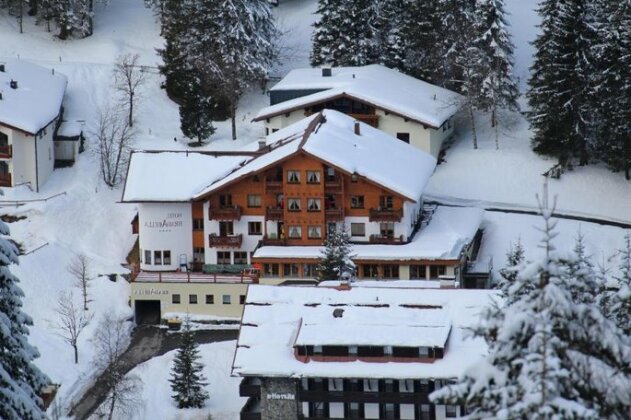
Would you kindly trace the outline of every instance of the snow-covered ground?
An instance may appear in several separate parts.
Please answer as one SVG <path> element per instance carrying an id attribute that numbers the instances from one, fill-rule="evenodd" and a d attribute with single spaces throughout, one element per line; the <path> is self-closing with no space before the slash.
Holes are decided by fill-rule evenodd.
<path id="1" fill-rule="evenodd" d="M 169 381 L 170 373 L 177 350 L 152 359 L 134 368 L 128 375 L 136 375 L 142 379 L 143 385 L 141 400 L 143 404 L 131 418 L 126 416 L 127 420 L 154 419 L 177 420 L 181 419 L 194 420 L 205 420 L 211 414 L 213 420 L 232 420 L 238 418 L 240 410 L 247 399 L 239 397 L 239 384 L 242 378 L 230 377 L 231 366 L 237 341 L 224 342 L 200 345 L 201 362 L 205 365 L 203 372 L 208 384 L 205 388 L 210 397 L 203 409 L 178 409 L 171 398 L 172 392 Z"/>
<path id="2" fill-rule="evenodd" d="M 88 135 L 87 150 L 73 167 L 56 170 L 37 195 L 24 187 L 5 189 L 0 201 L 40 199 L 62 194 L 45 202 L 35 202 L 19 207 L 2 205 L 0 213 L 23 215 L 26 219 L 10 224 L 13 238 L 28 252 L 46 244 L 43 248 L 21 258 L 21 266 L 13 268 L 26 294 L 25 309 L 35 320 L 30 339 L 43 353 L 37 363 L 54 381 L 62 384 L 59 397 L 65 405 L 90 381 L 93 371 L 90 340 L 100 317 L 109 310 L 129 316 L 127 283 L 120 279 L 115 283 L 102 276 L 96 280 L 90 292 L 93 320 L 80 339 L 80 364 L 73 365 L 71 348 L 56 335 L 49 323 L 55 320 L 55 300 L 60 291 L 74 288 L 66 267 L 75 253 L 87 254 L 94 274 L 125 273 L 122 264 L 134 240 L 129 226 L 135 211 L 134 206 L 117 204 L 121 196 L 120 188 L 111 190 L 101 182 L 94 144 Z M 180 131 L 177 106 L 166 97 L 155 68 L 159 60 L 154 50 L 162 44 L 156 19 L 140 0 L 112 0 L 108 8 L 98 5 L 94 36 L 84 40 L 59 41 L 29 19 L 25 19 L 25 34 L 18 34 L 16 20 L 0 12 L 0 58 L 18 56 L 55 69 L 69 77 L 65 117 L 85 121 L 85 130 L 88 134 L 94 127 L 97 109 L 112 99 L 113 63 L 119 54 L 138 53 L 150 73 L 138 108 L 136 149 L 184 150 L 188 147 Z M 429 191 L 433 195 L 532 206 L 536 204 L 534 195 L 541 190 L 543 172 L 553 165 L 553 161 L 542 159 L 530 151 L 528 125 L 520 115 L 512 114 L 504 119 L 500 134 L 500 150 L 495 150 L 493 133 L 482 116 L 479 121 L 480 150 L 473 150 L 466 126 L 429 183 Z M 591 166 L 577 169 L 550 183 L 551 193 L 559 195 L 559 209 L 631 221 L 631 183 L 601 167 Z M 283 76 L 289 69 L 307 65 L 316 0 L 284 0 L 275 10 L 285 34 L 283 44 L 289 48 L 274 75 Z M 520 237 L 528 249 L 528 256 L 534 255 L 539 235 L 531 226 L 538 224 L 536 217 L 487 213 L 481 260 L 493 256 L 495 268 L 502 268 L 508 243 Z M 227 379 L 232 350 L 229 345 L 219 344 L 201 347 L 209 370 L 211 399 L 209 411 L 227 413 L 225 418 L 234 418 L 241 404 L 235 382 Z M 204 149 L 233 149 L 255 141 L 264 133 L 262 124 L 249 122 L 254 114 L 269 101 L 262 91 L 254 91 L 242 99 L 238 114 L 238 141 L 231 141 L 228 122 L 217 122 L 218 131 Z M 526 42 L 533 39 L 537 17 L 534 11 L 536 0 L 507 0 L 516 45 L 516 73 L 524 90 L 533 48 Z M 622 245 L 623 229 L 561 220 L 559 247 L 569 249 L 579 228 L 585 234 L 590 252 L 599 260 L 609 258 Z M 146 410 L 139 418 L 190 418 L 165 405 L 169 403 L 166 365 L 173 358 L 170 354 L 149 362 L 146 371 L 138 371 L 150 386 L 145 390 Z"/>

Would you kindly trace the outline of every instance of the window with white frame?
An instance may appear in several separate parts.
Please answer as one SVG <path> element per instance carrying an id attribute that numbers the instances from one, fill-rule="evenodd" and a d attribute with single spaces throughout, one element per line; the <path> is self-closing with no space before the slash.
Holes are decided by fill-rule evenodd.
<path id="1" fill-rule="evenodd" d="M 160 251 L 154 251 L 154 264 L 157 265 L 162 265 L 162 252 Z"/>
<path id="2" fill-rule="evenodd" d="M 257 208 L 261 207 L 261 195 L 257 194 L 248 194 L 247 199 L 247 204 L 249 208 Z"/>
<path id="3" fill-rule="evenodd" d="M 307 210 L 310 211 L 320 211 L 321 209 L 321 199 L 319 198 L 308 198 L 307 203 Z"/>
<path id="4" fill-rule="evenodd" d="M 288 170 L 287 173 L 287 182 L 290 183 L 295 184 L 300 183 L 300 171 L 296 170 Z"/>
<path id="5" fill-rule="evenodd" d="M 364 196 L 362 195 L 353 195 L 355 196 L 351 196 L 351 208 L 355 208 L 359 209 L 364 208 Z"/>
<path id="6" fill-rule="evenodd" d="M 289 198 L 287 199 L 288 211 L 299 211 L 301 210 L 301 206 L 300 199 L 298 198 Z"/>
<path id="7" fill-rule="evenodd" d="M 149 250 L 145 250 L 144 253 L 144 263 L 150 265 L 152 264 L 152 260 L 151 251 Z"/>
<path id="8" fill-rule="evenodd" d="M 298 239 L 302 238 L 302 231 L 301 226 L 289 226 L 288 230 L 288 234 L 289 238 Z"/>
<path id="9" fill-rule="evenodd" d="M 318 184 L 321 182 L 321 178 L 320 171 L 309 170 L 306 172 L 307 178 L 307 183 L 312 184 Z"/>
<path id="10" fill-rule="evenodd" d="M 365 235 L 365 224 L 363 223 L 351 223 L 351 236 L 358 237 L 364 237 Z"/>
<path id="11" fill-rule="evenodd" d="M 315 225 L 311 226 L 308 226 L 308 237 L 313 239 L 322 237 L 322 231 L 321 226 Z"/>

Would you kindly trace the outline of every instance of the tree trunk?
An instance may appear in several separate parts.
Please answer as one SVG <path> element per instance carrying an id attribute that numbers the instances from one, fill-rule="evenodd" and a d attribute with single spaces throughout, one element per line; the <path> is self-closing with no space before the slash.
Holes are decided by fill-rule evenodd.
<path id="1" fill-rule="evenodd" d="M 233 104 L 231 104 L 231 116 L 232 136 L 232 140 L 236 140 L 237 139 L 236 126 L 236 106 Z"/>
<path id="2" fill-rule="evenodd" d="M 78 346 L 75 342 L 73 345 L 74 353 L 74 358 L 75 364 L 78 364 Z"/>
<path id="3" fill-rule="evenodd" d="M 133 96 L 134 96 L 133 92 L 130 93 L 129 102 L 129 116 L 128 114 L 129 120 L 129 126 L 132 127 L 133 127 L 133 105 L 134 101 Z"/>
<path id="4" fill-rule="evenodd" d="M 474 149 L 478 149 L 477 135 L 474 117 L 473 106 L 469 100 L 468 109 L 469 107 L 469 112 L 471 123 L 472 131 L 473 145 Z"/>
<path id="5" fill-rule="evenodd" d="M 109 410 L 108 416 L 108 420 L 113 420 L 113 416 L 115 408 L 116 400 L 116 395 L 114 390 L 113 393 L 111 397 L 110 409 Z M 116 385 L 117 384 L 113 385 L 116 386 Z"/>
<path id="6" fill-rule="evenodd" d="M 626 167 L 625 165 L 625 179 L 627 180 L 631 180 L 631 175 L 630 170 L 631 172 L 631 168 L 628 164 Z"/>

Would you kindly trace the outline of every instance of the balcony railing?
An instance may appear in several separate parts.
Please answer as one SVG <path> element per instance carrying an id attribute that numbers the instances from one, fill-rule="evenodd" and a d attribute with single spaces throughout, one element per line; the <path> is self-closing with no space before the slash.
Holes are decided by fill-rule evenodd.
<path id="1" fill-rule="evenodd" d="M 279 221 L 283 219 L 283 214 L 284 210 L 281 208 L 277 208 L 270 207 L 266 208 L 266 219 L 270 221 Z"/>
<path id="2" fill-rule="evenodd" d="M 266 179 L 265 184 L 265 189 L 266 193 L 278 193 L 282 192 L 282 180 Z"/>
<path id="3" fill-rule="evenodd" d="M 242 234 L 237 235 L 223 236 L 218 236 L 211 234 L 209 237 L 209 247 L 230 247 L 239 248 L 242 243 Z"/>
<path id="4" fill-rule="evenodd" d="M 12 145 L 0 145 L 0 158 L 11 158 L 12 156 Z"/>
<path id="5" fill-rule="evenodd" d="M 261 392 L 261 382 L 259 378 L 244 377 L 239 386 L 239 395 L 242 397 L 256 397 L 260 398 Z"/>
<path id="6" fill-rule="evenodd" d="M 300 390 L 298 397 L 301 402 L 345 402 L 382 403 L 415 404 L 429 404 L 428 393 L 418 392 L 394 392 L 383 391 L 379 392 L 375 391 L 340 391 L 320 390 L 316 391 L 306 390 Z"/>
<path id="7" fill-rule="evenodd" d="M 230 206 L 232 207 L 227 207 L 209 208 L 209 220 L 240 220 L 241 216 L 242 210 L 241 206 Z"/>
<path id="8" fill-rule="evenodd" d="M 363 122 L 376 128 L 378 127 L 378 116 L 374 114 L 352 114 L 351 112 L 350 116 L 355 119 L 359 121 Z"/>
<path id="9" fill-rule="evenodd" d="M 0 186 L 5 187 L 11 187 L 12 185 L 12 181 L 11 174 L 9 173 L 0 173 Z"/>
<path id="10" fill-rule="evenodd" d="M 328 192 L 340 192 L 342 189 L 342 179 L 339 177 L 332 178 L 334 179 L 329 178 L 325 179 L 325 190 Z"/>
<path id="11" fill-rule="evenodd" d="M 279 238 L 277 237 L 270 237 L 266 235 L 265 235 L 262 240 L 262 245 L 269 246 L 283 246 L 287 244 L 287 239 L 284 237 Z"/>
<path id="12" fill-rule="evenodd" d="M 369 240 L 370 244 L 400 244 L 404 243 L 403 239 L 403 235 L 396 237 L 389 235 L 370 235 Z"/>
<path id="13" fill-rule="evenodd" d="M 369 222 L 400 222 L 402 218 L 403 214 L 403 209 L 400 208 L 398 209 L 371 208 L 369 211 Z"/>
<path id="14" fill-rule="evenodd" d="M 344 213 L 342 208 L 330 208 L 325 210 L 325 216 L 327 220 L 343 220 L 344 218 Z"/>

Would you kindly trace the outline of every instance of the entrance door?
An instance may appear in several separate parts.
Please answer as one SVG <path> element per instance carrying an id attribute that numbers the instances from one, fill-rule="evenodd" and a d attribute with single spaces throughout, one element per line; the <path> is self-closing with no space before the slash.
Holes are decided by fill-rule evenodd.
<path id="1" fill-rule="evenodd" d="M 155 325 L 160 323 L 161 312 L 159 300 L 135 300 L 135 318 L 137 325 Z"/>

